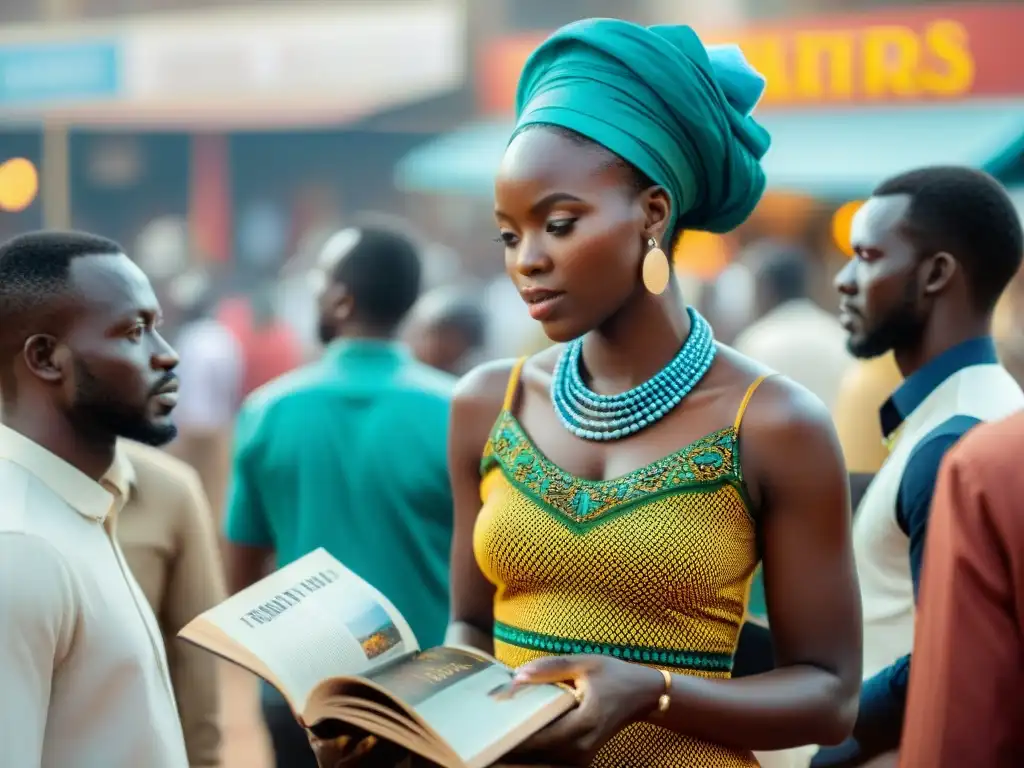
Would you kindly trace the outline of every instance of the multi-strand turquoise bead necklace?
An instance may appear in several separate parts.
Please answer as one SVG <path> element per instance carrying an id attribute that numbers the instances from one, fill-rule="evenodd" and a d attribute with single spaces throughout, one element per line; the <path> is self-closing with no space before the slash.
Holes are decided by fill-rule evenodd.
<path id="1" fill-rule="evenodd" d="M 678 405 L 709 370 L 716 354 L 716 346 L 710 325 L 695 309 L 687 309 L 692 324 L 689 336 L 675 357 L 652 378 L 632 389 L 616 395 L 603 395 L 593 392 L 583 381 L 581 370 L 583 339 L 579 338 L 567 344 L 556 365 L 551 386 L 551 398 L 560 420 L 569 431 L 582 439 L 604 441 L 620 439 L 636 433 L 657 422 Z"/>

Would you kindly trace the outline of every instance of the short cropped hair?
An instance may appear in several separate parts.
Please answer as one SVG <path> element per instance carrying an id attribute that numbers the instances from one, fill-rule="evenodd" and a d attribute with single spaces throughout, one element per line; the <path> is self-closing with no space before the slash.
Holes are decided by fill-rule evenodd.
<path id="1" fill-rule="evenodd" d="M 380 217 L 365 217 L 352 225 L 359 233 L 358 241 L 338 263 L 330 277 L 333 283 L 342 283 L 353 296 L 356 314 L 364 321 L 384 329 L 394 329 L 408 313 L 420 295 L 422 279 L 422 265 L 420 249 L 416 237 L 397 223 Z"/>
<path id="2" fill-rule="evenodd" d="M 0 337 L 6 345 L 13 331 L 18 330 L 33 313 L 46 307 L 48 303 L 67 289 L 68 277 L 72 262 L 79 257 L 94 255 L 107 255 L 124 253 L 123 248 L 113 240 L 84 232 L 47 230 L 28 233 L 13 237 L 0 245 Z"/>
<path id="3" fill-rule="evenodd" d="M 449 289 L 441 288 L 431 296 L 440 303 L 433 321 L 434 326 L 441 330 L 450 330 L 462 335 L 468 345 L 474 349 L 482 347 L 486 340 L 487 322 L 486 314 L 480 301 L 463 289 Z"/>
<path id="4" fill-rule="evenodd" d="M 975 304 L 979 309 L 991 311 L 1024 260 L 1024 233 L 1018 212 L 1005 189 L 995 178 L 981 171 L 961 166 L 932 166 L 909 171 L 886 180 L 875 189 L 872 196 L 908 195 L 911 200 L 906 217 L 907 235 L 914 244 L 933 253 L 944 251 L 955 257 L 964 269 Z"/>

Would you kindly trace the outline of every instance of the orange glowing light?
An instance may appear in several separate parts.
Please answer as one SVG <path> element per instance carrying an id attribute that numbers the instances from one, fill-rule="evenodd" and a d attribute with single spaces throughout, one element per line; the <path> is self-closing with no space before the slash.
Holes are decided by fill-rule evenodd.
<path id="1" fill-rule="evenodd" d="M 863 204 L 862 200 L 848 202 L 839 207 L 833 215 L 832 222 L 832 233 L 835 244 L 842 253 L 848 257 L 853 257 L 853 250 L 851 242 L 851 227 L 853 217 Z"/>
<path id="2" fill-rule="evenodd" d="M 11 158 L 0 165 L 0 210 L 13 213 L 23 211 L 35 200 L 39 189 L 39 179 L 37 170 L 32 162 L 24 158 Z"/>
<path id="3" fill-rule="evenodd" d="M 673 260 L 677 269 L 691 273 L 703 279 L 712 279 L 719 274 L 729 262 L 730 251 L 726 239 L 722 236 L 707 232 L 686 230 L 678 239 L 673 254 Z"/>

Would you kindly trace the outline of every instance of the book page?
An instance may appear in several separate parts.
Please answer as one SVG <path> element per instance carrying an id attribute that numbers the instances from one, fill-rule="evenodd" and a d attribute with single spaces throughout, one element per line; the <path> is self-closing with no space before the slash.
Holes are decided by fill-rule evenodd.
<path id="1" fill-rule="evenodd" d="M 208 647 L 201 628 L 190 634 L 191 624 L 211 624 L 264 663 L 294 707 L 303 708 L 310 693 L 321 681 L 334 676 L 357 676 L 419 649 L 410 626 L 388 599 L 320 548 L 270 575 L 203 614 L 181 632 L 181 636 Z"/>
<path id="2" fill-rule="evenodd" d="M 506 694 L 514 672 L 484 655 L 459 648 L 439 647 L 415 654 L 399 663 L 369 674 L 368 680 L 391 694 L 412 710 L 469 767 L 488 765 L 575 705 L 573 693 L 554 685 L 538 685 L 524 686 L 511 695 Z"/>

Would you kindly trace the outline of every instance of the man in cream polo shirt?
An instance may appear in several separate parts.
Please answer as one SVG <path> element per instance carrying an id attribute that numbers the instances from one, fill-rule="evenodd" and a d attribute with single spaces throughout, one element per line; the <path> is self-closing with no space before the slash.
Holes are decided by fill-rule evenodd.
<path id="1" fill-rule="evenodd" d="M 931 167 L 905 173 L 882 183 L 853 219 L 851 240 L 856 255 L 837 277 L 842 323 L 849 334 L 848 349 L 860 358 L 873 358 L 891 351 L 904 379 L 881 408 L 879 420 L 890 454 L 863 494 L 854 519 L 854 544 L 863 609 L 864 635 L 864 683 L 853 737 L 840 746 L 819 750 L 812 766 L 861 766 L 876 758 L 894 761 L 902 728 L 914 636 L 915 604 L 931 502 L 941 460 L 949 448 L 977 423 L 998 419 L 1024 408 L 1024 393 L 998 360 L 990 328 L 996 303 L 1021 264 L 1024 248 L 1021 224 L 1006 191 L 989 175 L 962 167 Z"/>
<path id="2" fill-rule="evenodd" d="M 187 768 L 188 764 L 159 627 L 114 538 L 115 521 L 124 502 L 114 463 L 116 441 L 119 436 L 158 446 L 175 436 L 170 416 L 175 400 L 177 356 L 156 330 L 161 311 L 147 279 L 114 242 L 82 233 L 41 232 L 21 236 L 0 245 L 0 400 L 4 401 L 0 430 L 0 660 L 0 765 L 22 768 Z"/>

